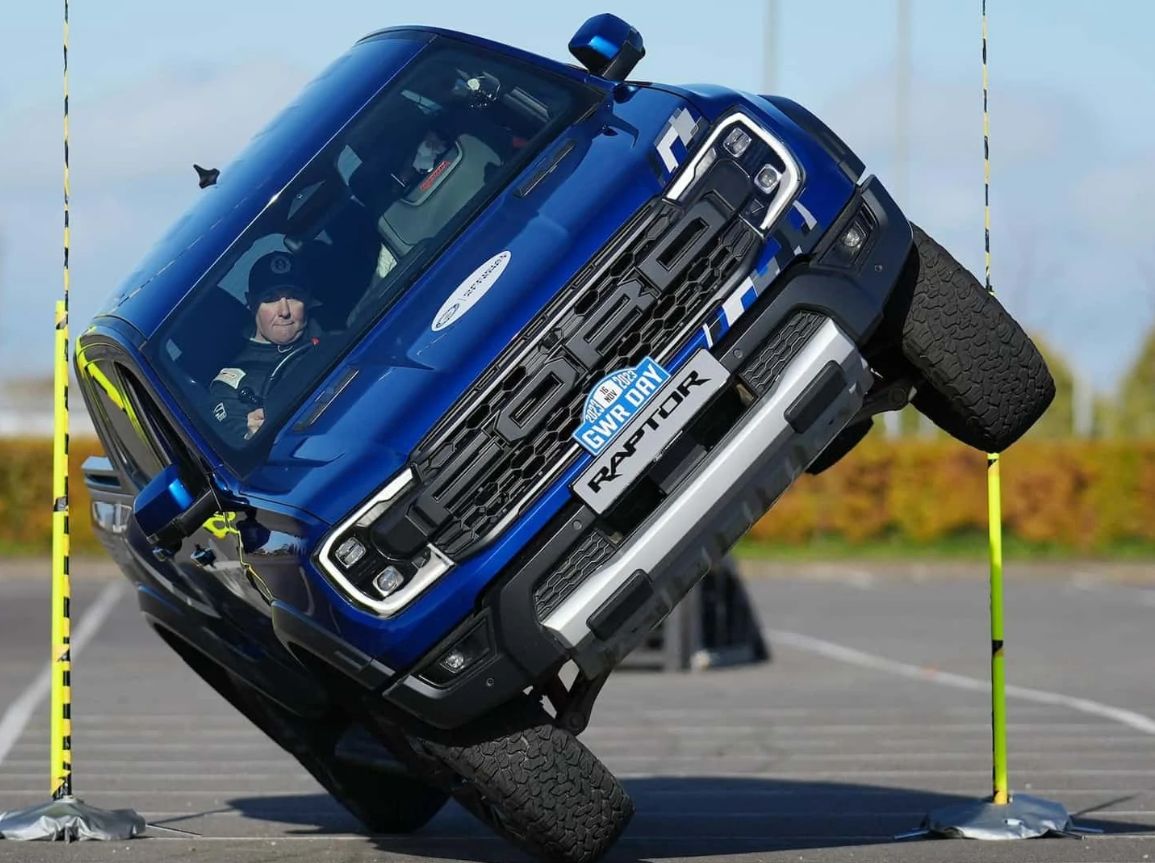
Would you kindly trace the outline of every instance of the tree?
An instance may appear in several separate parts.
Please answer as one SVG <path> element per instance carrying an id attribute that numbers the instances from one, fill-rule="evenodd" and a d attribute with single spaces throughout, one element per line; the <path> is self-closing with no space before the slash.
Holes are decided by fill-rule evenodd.
<path id="1" fill-rule="evenodd" d="M 1155 437 L 1155 327 L 1148 332 L 1138 356 L 1123 380 L 1120 390 L 1116 410 L 1117 433 L 1125 437 L 1135 437 L 1150 438 Z"/>
<path id="2" fill-rule="evenodd" d="M 1028 432 L 1028 436 L 1035 439 L 1046 438 L 1051 439 L 1072 437 L 1075 433 L 1074 410 L 1074 395 L 1075 379 L 1070 366 L 1042 337 L 1036 334 L 1031 337 L 1044 359 L 1055 382 L 1056 394 L 1053 402 L 1044 414 Z"/>

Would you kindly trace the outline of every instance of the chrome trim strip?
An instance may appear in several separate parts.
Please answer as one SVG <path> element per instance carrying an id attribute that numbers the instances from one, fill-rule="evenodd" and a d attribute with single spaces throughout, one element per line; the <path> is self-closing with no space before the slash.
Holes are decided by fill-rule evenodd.
<path id="1" fill-rule="evenodd" d="M 328 575 L 335 581 L 349 599 L 386 617 L 391 616 L 402 609 L 433 582 L 453 566 L 454 562 L 433 545 L 429 545 L 430 559 L 404 588 L 383 599 L 370 597 L 355 587 L 348 581 L 330 556 L 334 544 L 349 528 L 377 505 L 391 501 L 397 497 L 412 483 L 414 476 L 412 469 L 407 468 L 391 480 L 375 495 L 335 527 L 324 540 L 317 558 Z"/>
<path id="2" fill-rule="evenodd" d="M 723 134 L 737 124 L 741 124 L 753 135 L 769 146 L 783 162 L 785 169 L 777 191 L 768 207 L 759 229 L 765 231 L 783 214 L 793 201 L 801 186 L 801 173 L 796 161 L 785 145 L 744 112 L 738 112 L 728 117 L 713 130 L 694 158 L 687 162 L 666 193 L 666 199 L 676 201 L 680 200 L 697 179 L 696 172 L 698 163 L 706 158 Z"/>

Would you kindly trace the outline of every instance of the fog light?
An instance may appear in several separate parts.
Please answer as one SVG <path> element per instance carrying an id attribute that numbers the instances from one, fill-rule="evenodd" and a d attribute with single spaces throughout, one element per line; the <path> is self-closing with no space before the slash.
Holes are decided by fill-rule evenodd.
<path id="1" fill-rule="evenodd" d="M 365 556 L 367 548 L 355 537 L 349 537 L 340 544 L 336 550 L 335 555 L 339 563 L 346 569 L 350 568 Z"/>
<path id="2" fill-rule="evenodd" d="M 857 262 L 865 256 L 872 242 L 873 233 L 876 223 L 864 203 L 837 236 L 837 240 L 822 257 L 823 262 L 836 266 L 845 267 L 858 266 Z"/>
<path id="3" fill-rule="evenodd" d="M 488 619 L 478 621 L 464 636 L 457 639 L 449 649 L 432 660 L 417 674 L 419 678 L 436 686 L 448 686 L 470 674 L 488 662 L 493 653 Z"/>
<path id="4" fill-rule="evenodd" d="M 387 596 L 404 584 L 404 576 L 396 567 L 389 565 L 374 579 L 374 585 L 378 591 L 383 596 Z"/>
<path id="5" fill-rule="evenodd" d="M 754 179 L 754 183 L 761 192 L 768 194 L 772 192 L 777 186 L 780 180 L 781 174 L 773 165 L 766 164 L 759 170 Z"/>
<path id="6" fill-rule="evenodd" d="M 741 128 L 737 127 L 729 132 L 724 140 L 723 145 L 726 150 L 732 157 L 736 158 L 740 157 L 745 153 L 752 141 L 750 135 Z"/>
<path id="7" fill-rule="evenodd" d="M 444 668 L 452 673 L 458 672 L 466 666 L 467 659 L 464 653 L 460 650 L 453 650 L 441 661 L 440 665 Z"/>
<path id="8" fill-rule="evenodd" d="M 840 239 L 840 243 L 846 252 L 851 255 L 856 254 L 866 239 L 864 231 L 856 224 L 852 224 L 845 232 Z"/>

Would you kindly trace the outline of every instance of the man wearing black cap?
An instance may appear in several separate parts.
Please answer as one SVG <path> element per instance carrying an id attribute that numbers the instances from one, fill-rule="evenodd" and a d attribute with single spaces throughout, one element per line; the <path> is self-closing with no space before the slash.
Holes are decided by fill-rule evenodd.
<path id="1" fill-rule="evenodd" d="M 251 268 L 245 300 L 255 319 L 254 331 L 229 367 L 222 368 L 209 387 L 213 417 L 222 427 L 222 437 L 237 446 L 255 435 L 265 420 L 264 405 L 270 378 L 290 357 L 319 343 L 321 335 L 319 327 L 309 319 L 308 310 L 315 304 L 310 290 L 301 272 L 301 263 L 288 253 L 277 251 L 262 256 Z"/>

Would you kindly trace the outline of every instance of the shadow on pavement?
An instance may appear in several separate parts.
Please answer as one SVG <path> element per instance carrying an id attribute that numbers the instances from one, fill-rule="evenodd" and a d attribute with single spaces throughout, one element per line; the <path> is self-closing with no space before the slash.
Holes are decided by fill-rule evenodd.
<path id="1" fill-rule="evenodd" d="M 635 802 L 636 812 L 632 823 L 608 859 L 619 862 L 660 856 L 703 857 L 733 853 L 864 846 L 894 842 L 897 834 L 917 829 L 928 811 L 969 801 L 972 797 L 901 788 L 825 782 L 801 782 L 760 778 L 689 776 L 631 778 L 622 781 Z M 479 861 L 510 861 L 517 852 L 453 803 L 423 829 L 408 836 L 374 836 L 373 841 L 382 852 Z M 318 835 L 357 832 L 360 824 L 326 794 L 231 799 L 228 803 L 246 817 L 306 828 L 289 833 Z M 1152 834 L 1152 825 L 1096 818 L 1094 812 L 1126 802 L 1126 798 L 1105 799 L 1082 814 L 1074 813 L 1076 825 L 1109 834 Z"/>

